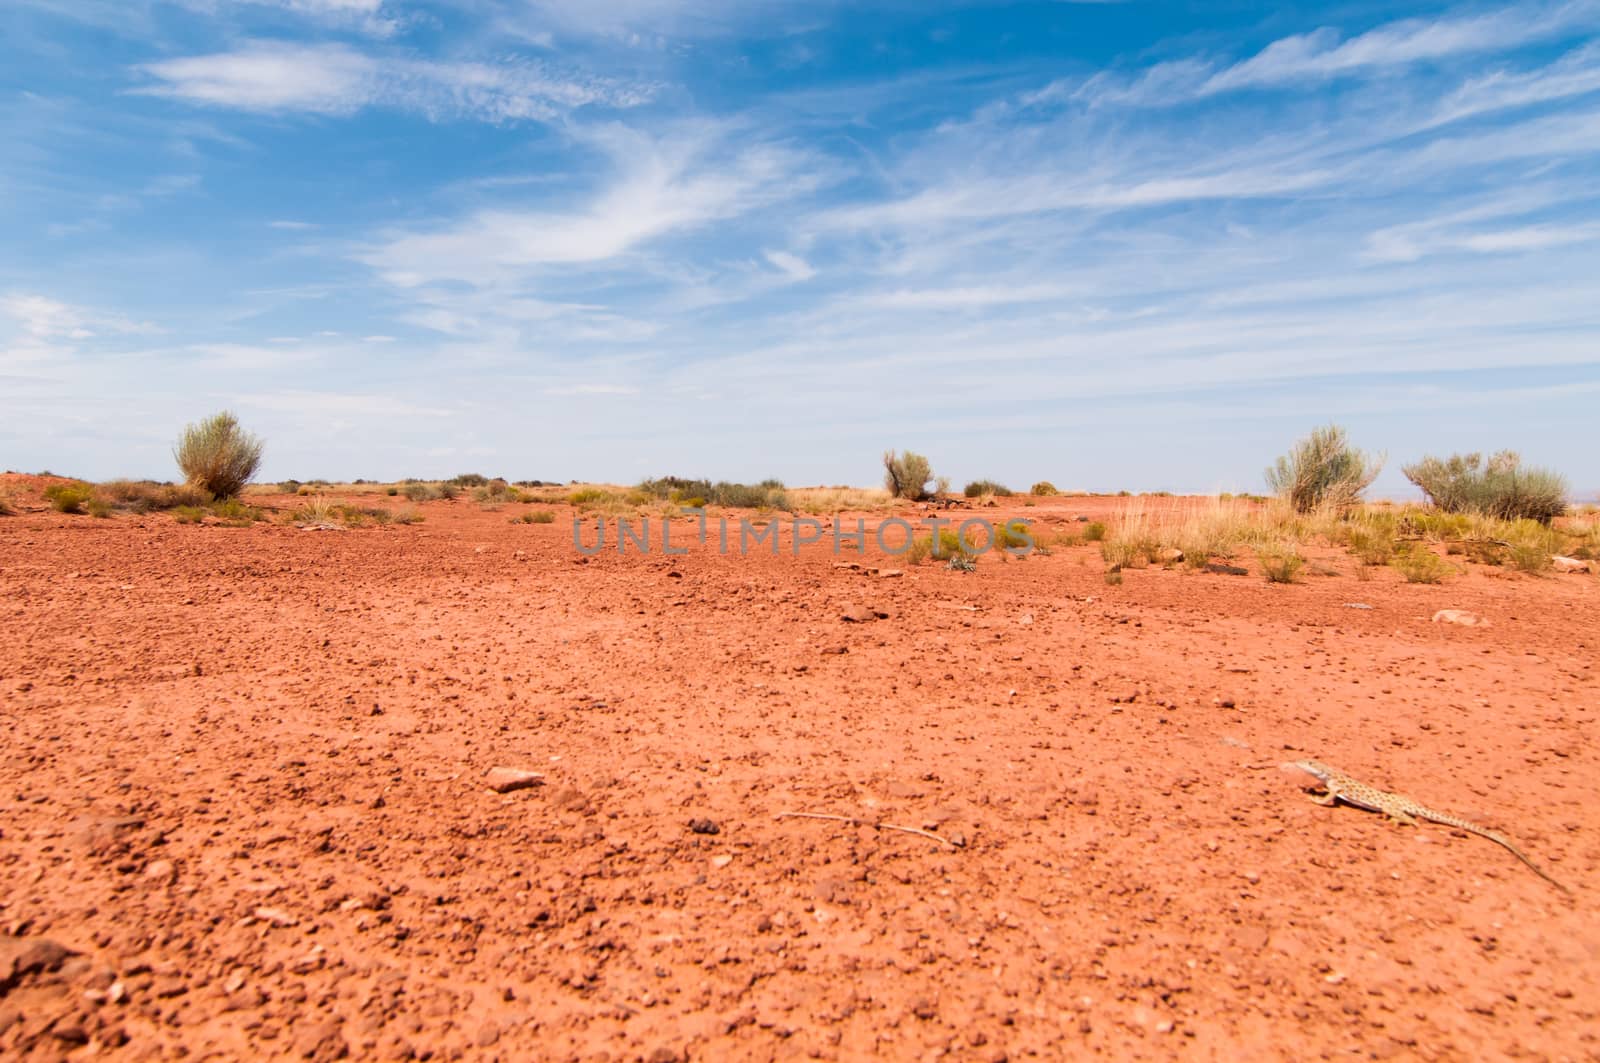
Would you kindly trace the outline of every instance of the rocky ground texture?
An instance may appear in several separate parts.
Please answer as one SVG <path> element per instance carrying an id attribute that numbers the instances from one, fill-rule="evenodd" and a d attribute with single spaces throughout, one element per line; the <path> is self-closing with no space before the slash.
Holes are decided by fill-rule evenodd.
<path id="1" fill-rule="evenodd" d="M 1248 576 L 1149 567 L 1109 587 L 1092 544 L 958 573 L 930 563 L 876 575 L 817 545 L 794 556 L 579 556 L 568 524 L 510 524 L 521 508 L 425 503 L 423 524 L 337 531 L 178 525 L 168 516 L 66 517 L 25 503 L 0 533 L 0 1055 L 15 1056 L 601 1059 L 1106 1058 L 1600 1058 L 1600 805 L 1596 801 L 1600 578 L 1512 576 L 1477 567 L 1436 587 L 1357 577 L 1353 560 L 1329 552 L 1330 574 L 1282 587 Z M 1318 807 L 1280 763 L 1306 757 L 1504 831 L 1575 893 L 1568 899 L 1488 841 L 1436 825 L 1402 829 L 1357 809 Z M 1053 529 L 1111 512 L 1116 500 L 1061 498 L 1006 512 Z M 1434 622 L 1440 609 L 1466 609 L 1486 624 Z"/>

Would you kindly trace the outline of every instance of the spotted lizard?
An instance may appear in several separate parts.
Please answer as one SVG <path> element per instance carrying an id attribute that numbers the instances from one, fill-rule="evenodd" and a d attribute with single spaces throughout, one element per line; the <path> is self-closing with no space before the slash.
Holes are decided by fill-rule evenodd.
<path id="1" fill-rule="evenodd" d="M 1503 835 L 1462 818 L 1430 809 L 1410 797 L 1385 791 L 1359 781 L 1315 760 L 1304 760 L 1285 764 L 1286 769 L 1298 769 L 1317 779 L 1324 786 L 1326 793 L 1311 798 L 1319 804 L 1331 806 L 1340 801 L 1369 811 L 1383 813 L 1399 825 L 1416 825 L 1418 818 L 1453 827 L 1472 833 L 1501 845 L 1541 877 L 1569 895 L 1572 891 L 1545 872 Z"/>

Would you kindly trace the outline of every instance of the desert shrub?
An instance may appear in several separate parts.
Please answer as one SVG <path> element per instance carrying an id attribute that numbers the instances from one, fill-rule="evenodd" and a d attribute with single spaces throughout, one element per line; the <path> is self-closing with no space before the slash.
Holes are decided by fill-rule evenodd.
<path id="1" fill-rule="evenodd" d="M 266 519 L 265 511 L 245 504 L 236 498 L 228 498 L 211 503 L 208 508 L 211 513 L 224 521 L 234 525 L 247 525 L 259 520 Z"/>
<path id="2" fill-rule="evenodd" d="M 0 495 L 0 516 L 7 516 L 14 515 L 15 511 L 8 497 L 4 495 Z"/>
<path id="3" fill-rule="evenodd" d="M 885 487 L 893 497 L 917 501 L 928 497 L 927 485 L 932 478 L 931 468 L 927 459 L 923 456 L 910 451 L 897 454 L 893 449 L 882 455 L 885 472 Z"/>
<path id="4" fill-rule="evenodd" d="M 1299 573 L 1304 564 L 1304 559 L 1293 544 L 1279 543 L 1261 547 L 1257 552 L 1257 558 L 1267 582 L 1278 583 L 1293 583 L 1297 581 Z"/>
<path id="5" fill-rule="evenodd" d="M 1356 504 L 1367 487 L 1375 480 L 1383 465 L 1383 459 L 1371 457 L 1350 445 L 1343 429 L 1333 424 L 1314 430 L 1267 470 L 1266 479 L 1272 490 L 1287 501 L 1296 512 L 1305 513 L 1321 508 L 1343 511 Z"/>
<path id="6" fill-rule="evenodd" d="M 217 499 L 233 497 L 250 481 L 260 464 L 264 445 L 260 439 L 244 431 L 230 412 L 224 411 L 206 420 L 185 428 L 174 450 L 174 456 L 188 483 L 205 488 Z"/>
<path id="7" fill-rule="evenodd" d="M 425 484 L 416 482 L 404 484 L 402 492 L 406 498 L 412 502 L 422 502 L 437 496 L 434 490 Z"/>
<path id="8" fill-rule="evenodd" d="M 434 490 L 434 494 L 441 500 L 451 500 L 458 496 L 459 488 L 454 483 L 446 482 L 438 485 Z"/>
<path id="9" fill-rule="evenodd" d="M 1094 521 L 1084 525 L 1082 539 L 1087 542 L 1099 542 L 1105 540 L 1107 528 L 1104 522 Z"/>
<path id="10" fill-rule="evenodd" d="M 1502 520 L 1532 519 L 1546 525 L 1567 511 L 1568 484 L 1560 475 L 1546 469 L 1522 466 L 1519 455 L 1511 451 L 1501 451 L 1485 461 L 1480 453 L 1453 455 L 1445 459 L 1427 457 L 1402 469 L 1407 478 L 1421 490 L 1432 505 L 1447 513 L 1476 513 Z"/>
<path id="11" fill-rule="evenodd" d="M 556 518 L 555 512 L 551 510 L 536 510 L 526 514 L 527 522 L 534 524 L 550 524 L 555 522 Z"/>
<path id="12" fill-rule="evenodd" d="M 1393 557 L 1396 547 L 1394 536 L 1378 527 L 1356 525 L 1349 528 L 1346 534 L 1346 542 L 1350 550 L 1364 566 L 1380 566 L 1388 563 Z"/>
<path id="13" fill-rule="evenodd" d="M 93 517 L 101 519 L 109 518 L 113 510 L 113 506 L 110 501 L 97 495 L 92 495 L 85 503 L 85 510 Z"/>
<path id="14" fill-rule="evenodd" d="M 49 486 L 44 491 L 44 497 L 54 510 L 66 514 L 83 514 L 87 505 L 93 497 L 93 490 L 90 485 L 83 483 L 62 483 Z"/>
<path id="15" fill-rule="evenodd" d="M 977 571 L 977 564 L 975 558 L 964 554 L 958 554 L 951 557 L 946 565 L 949 570 L 970 573 Z"/>
<path id="16" fill-rule="evenodd" d="M 770 478 L 753 485 L 721 481 L 715 483 L 702 479 L 689 479 L 669 476 L 642 482 L 636 490 L 650 497 L 667 500 L 679 506 L 694 508 L 700 508 L 709 504 L 729 508 L 766 509 L 790 510 L 790 504 L 785 486 L 781 480 Z"/>
<path id="17" fill-rule="evenodd" d="M 1437 584 L 1453 571 L 1452 566 L 1440 558 L 1431 550 L 1424 547 L 1418 547 L 1395 554 L 1390 564 L 1403 578 L 1406 583 Z"/>
<path id="18" fill-rule="evenodd" d="M 993 547 L 1000 550 L 1022 549 L 1034 545 L 1033 533 L 1026 524 L 1009 522 L 995 524 Z"/>
<path id="19" fill-rule="evenodd" d="M 280 492 L 286 494 L 295 494 L 301 486 L 301 482 L 294 479 L 286 479 L 278 483 L 277 487 Z"/>
<path id="20" fill-rule="evenodd" d="M 962 491 L 966 498 L 977 498 L 987 495 L 992 495 L 998 497 L 1011 497 L 1014 493 L 1003 484 L 987 479 L 981 479 L 967 483 Z"/>
<path id="21" fill-rule="evenodd" d="M 394 523 L 402 525 L 410 525 L 422 522 L 425 518 L 414 509 L 407 507 L 395 512 L 393 519 Z"/>
<path id="22" fill-rule="evenodd" d="M 196 506 L 182 505 L 173 508 L 171 512 L 176 522 L 180 524 L 202 524 L 206 514 L 204 510 Z"/>
<path id="23" fill-rule="evenodd" d="M 115 507 L 140 514 L 154 511 L 169 510 L 180 506 L 203 507 L 214 501 L 211 493 L 202 487 L 190 484 L 159 484 L 152 481 L 136 481 L 118 480 L 98 485 L 97 493 L 110 500 Z"/>
<path id="24" fill-rule="evenodd" d="M 459 474 L 448 482 L 458 488 L 467 488 L 482 487 L 490 484 L 490 479 L 482 474 L 475 473 Z"/>
<path id="25" fill-rule="evenodd" d="M 908 565 L 916 565 L 921 563 L 929 556 L 932 546 L 932 535 L 923 535 L 912 539 L 905 552 L 901 555 L 901 559 Z"/>
<path id="26" fill-rule="evenodd" d="M 1052 482 L 1046 481 L 1039 481 L 1030 487 L 1030 494 L 1036 496 L 1054 496 L 1060 493 Z"/>
<path id="27" fill-rule="evenodd" d="M 385 494 L 390 497 L 397 497 L 399 493 L 399 488 L 395 486 L 390 486 L 385 489 Z"/>
<path id="28" fill-rule="evenodd" d="M 1472 518 L 1465 512 L 1424 512 L 1408 511 L 1400 519 L 1400 525 L 1403 530 L 1436 542 L 1466 537 L 1472 529 Z"/>
<path id="29" fill-rule="evenodd" d="M 1506 529 L 1504 538 L 1506 555 L 1511 565 L 1521 571 L 1532 573 L 1543 573 L 1551 567 L 1553 555 L 1557 553 L 1561 545 L 1560 536 L 1550 528 L 1533 519 L 1523 519 L 1516 522 Z"/>

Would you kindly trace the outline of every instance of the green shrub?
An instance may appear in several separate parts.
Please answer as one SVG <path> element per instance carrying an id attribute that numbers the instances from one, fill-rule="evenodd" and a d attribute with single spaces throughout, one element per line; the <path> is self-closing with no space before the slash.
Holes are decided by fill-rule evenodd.
<path id="1" fill-rule="evenodd" d="M 555 522 L 556 518 L 555 512 L 551 510 L 537 510 L 526 514 L 528 523 L 537 524 L 550 524 Z"/>
<path id="2" fill-rule="evenodd" d="M 209 512 L 228 523 L 238 526 L 248 525 L 256 521 L 266 519 L 265 511 L 245 504 L 236 498 L 230 498 L 210 503 Z"/>
<path id="3" fill-rule="evenodd" d="M 1101 542 L 1106 538 L 1107 527 L 1103 522 L 1095 521 L 1084 525 L 1082 537 L 1085 542 Z"/>
<path id="4" fill-rule="evenodd" d="M 394 497 L 398 496 L 399 492 L 399 488 L 394 486 L 386 487 L 385 493 L 387 496 Z"/>
<path id="5" fill-rule="evenodd" d="M 97 495 L 92 495 L 85 504 L 85 508 L 91 516 L 101 519 L 109 518 L 113 510 L 111 502 Z"/>
<path id="6" fill-rule="evenodd" d="M 1297 581 L 1299 573 L 1304 564 L 1304 559 L 1293 545 L 1287 543 L 1263 547 L 1257 551 L 1257 557 L 1267 581 L 1273 583 L 1293 583 Z"/>
<path id="7" fill-rule="evenodd" d="M 202 524 L 206 514 L 204 510 L 195 506 L 182 505 L 173 508 L 172 513 L 176 522 L 180 524 Z"/>
<path id="8" fill-rule="evenodd" d="M 490 481 L 488 477 L 477 473 L 460 474 L 448 482 L 458 488 L 481 487 L 488 485 Z"/>
<path id="9" fill-rule="evenodd" d="M 1030 489 L 1030 494 L 1036 496 L 1054 496 L 1060 493 L 1052 482 L 1046 481 L 1041 481 L 1032 485 Z"/>
<path id="10" fill-rule="evenodd" d="M 234 416 L 226 410 L 206 420 L 185 428 L 174 450 L 174 456 L 187 481 L 208 491 L 217 499 L 233 497 L 251 480 L 260 464 L 264 445 L 260 439 L 242 430 Z"/>
<path id="11" fill-rule="evenodd" d="M 1375 480 L 1383 465 L 1382 458 L 1372 458 L 1350 445 L 1342 427 L 1330 425 L 1314 430 L 1267 470 L 1266 479 L 1272 490 L 1287 500 L 1296 512 L 1305 513 L 1324 507 L 1344 511 L 1356 504 L 1367 487 Z"/>
<path id="12" fill-rule="evenodd" d="M 1407 583 L 1430 584 L 1437 584 L 1454 571 L 1451 566 L 1425 547 L 1417 547 L 1397 554 L 1390 563 Z"/>
<path id="13" fill-rule="evenodd" d="M 90 485 L 82 483 L 65 483 L 51 485 L 44 490 L 44 496 L 54 510 L 66 514 L 83 514 L 87 505 L 93 497 L 93 490 Z"/>
<path id="14" fill-rule="evenodd" d="M 1480 453 L 1453 455 L 1445 459 L 1427 457 L 1402 469 L 1406 477 L 1422 491 L 1432 505 L 1447 513 L 1476 513 L 1502 520 L 1532 519 L 1546 525 L 1567 511 L 1568 484 L 1560 475 L 1546 469 L 1522 466 L 1519 455 L 1510 451 L 1501 451 L 1485 461 Z"/>
<path id="15" fill-rule="evenodd" d="M 286 494 L 293 494 L 297 492 L 301 485 L 300 481 L 292 479 L 288 479 L 279 482 L 277 486 L 280 492 Z"/>
<path id="16" fill-rule="evenodd" d="M 981 479 L 967 483 L 962 491 L 966 498 L 977 498 L 986 495 L 993 495 L 997 497 L 1010 497 L 1014 494 L 1009 488 L 995 481 L 985 479 Z"/>
<path id="17" fill-rule="evenodd" d="M 434 490 L 434 494 L 441 500 L 451 500 L 455 498 L 459 492 L 458 487 L 453 483 L 446 482 L 438 485 Z"/>
<path id="18" fill-rule="evenodd" d="M 892 497 L 918 501 L 928 497 L 927 485 L 933 477 L 928 460 L 921 455 L 908 451 L 898 455 L 893 449 L 883 455 L 886 488 Z"/>
<path id="19" fill-rule="evenodd" d="M 907 549 L 901 556 L 902 561 L 908 565 L 917 565 L 923 562 L 929 555 L 931 551 L 932 541 L 931 535 L 923 535 L 912 539 Z"/>
<path id="20" fill-rule="evenodd" d="M 412 502 L 422 502 L 438 496 L 434 490 L 425 484 L 419 483 L 408 483 L 403 487 L 402 492 L 407 499 Z"/>
<path id="21" fill-rule="evenodd" d="M 1550 570 L 1553 555 L 1558 552 L 1561 544 L 1560 537 L 1551 529 L 1533 519 L 1524 519 L 1516 522 L 1507 533 L 1505 549 L 1510 563 L 1520 571 L 1538 574 Z"/>

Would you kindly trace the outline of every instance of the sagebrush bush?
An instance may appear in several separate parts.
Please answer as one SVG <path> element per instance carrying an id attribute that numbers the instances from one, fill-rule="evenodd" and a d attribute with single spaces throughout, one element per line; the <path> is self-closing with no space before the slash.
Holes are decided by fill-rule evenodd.
<path id="1" fill-rule="evenodd" d="M 1030 494 L 1037 496 L 1054 496 L 1060 493 L 1052 482 L 1048 481 L 1039 481 L 1030 487 Z"/>
<path id="2" fill-rule="evenodd" d="M 1322 508 L 1343 511 L 1355 505 L 1382 469 L 1383 459 L 1371 457 L 1350 445 L 1343 429 L 1334 424 L 1315 429 L 1266 471 L 1266 481 L 1273 491 L 1287 501 L 1297 513 L 1306 513 Z"/>
<path id="3" fill-rule="evenodd" d="M 925 457 L 910 451 L 897 454 L 893 449 L 884 453 L 885 487 L 893 497 L 917 501 L 927 498 L 929 493 L 927 487 L 932 477 L 931 466 Z"/>
<path id="4" fill-rule="evenodd" d="M 1087 542 L 1099 542 L 1105 539 L 1107 529 L 1105 523 L 1098 521 L 1093 521 L 1084 525 L 1082 538 Z"/>
<path id="5" fill-rule="evenodd" d="M 1568 485 L 1562 476 L 1550 470 L 1534 467 L 1522 467 L 1519 454 L 1502 450 L 1485 461 L 1480 453 L 1456 454 L 1444 459 L 1429 456 L 1402 469 L 1405 476 L 1422 491 L 1432 505 L 1447 513 L 1476 513 L 1502 520 L 1532 519 L 1546 525 L 1567 511 Z"/>
<path id="6" fill-rule="evenodd" d="M 217 500 L 236 496 L 251 479 L 259 467 L 264 447 L 260 439 L 244 431 L 230 412 L 224 411 L 206 420 L 185 428 L 174 450 L 174 456 L 187 481 L 210 492 Z"/>

